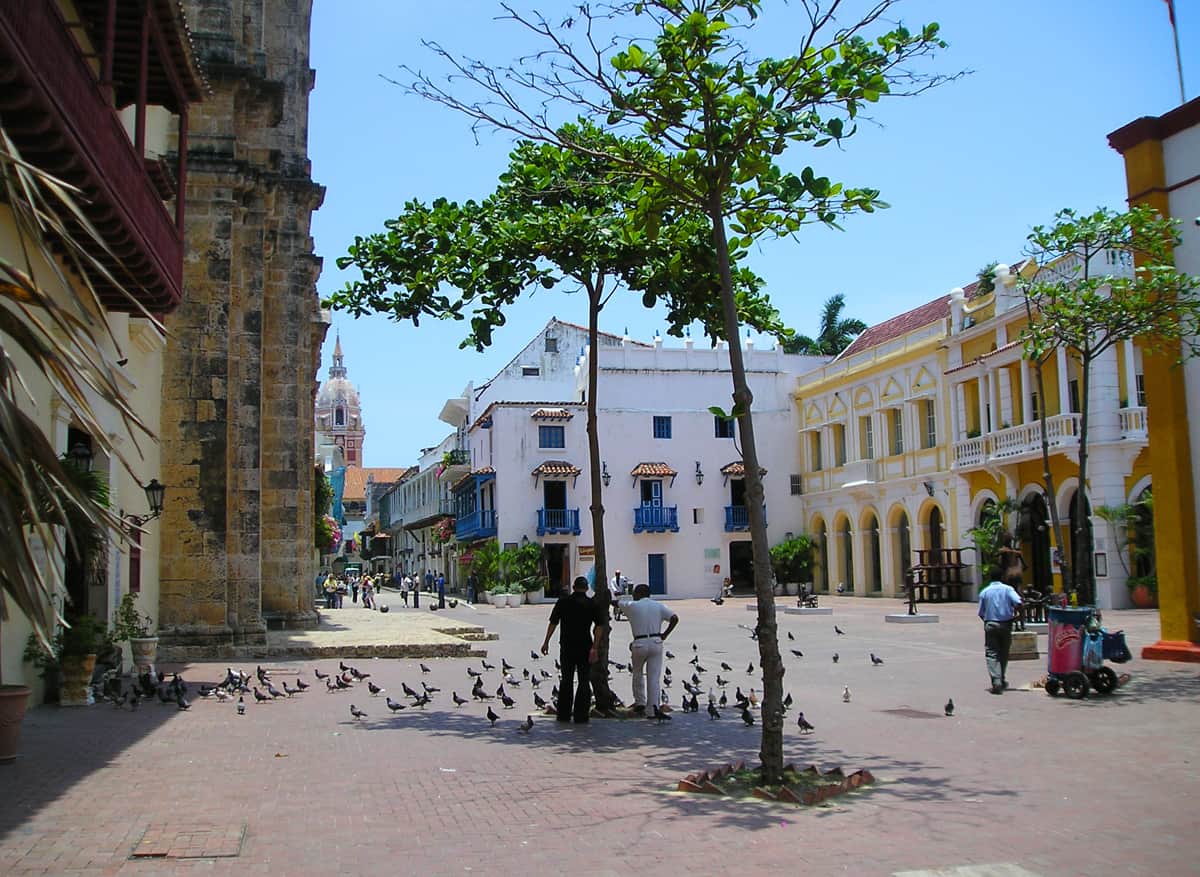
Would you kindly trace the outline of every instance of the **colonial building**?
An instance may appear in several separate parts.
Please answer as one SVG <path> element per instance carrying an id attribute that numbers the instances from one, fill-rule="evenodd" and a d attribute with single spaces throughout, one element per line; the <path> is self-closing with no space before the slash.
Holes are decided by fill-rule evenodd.
<path id="1" fill-rule="evenodd" d="M 312 583 L 316 567 L 313 543 L 314 388 L 326 324 L 314 286 L 322 263 L 313 253 L 309 219 L 323 198 L 323 189 L 312 181 L 307 153 L 308 96 L 316 79 L 308 64 L 310 4 L 271 0 L 241 3 L 186 0 L 195 24 L 194 38 L 213 85 L 213 97 L 190 119 L 188 147 L 189 180 L 184 303 L 166 322 L 170 334 L 162 392 L 163 480 L 172 496 L 162 520 L 161 654 L 171 657 L 207 656 L 265 644 L 266 627 L 315 625 Z"/>
<path id="2" fill-rule="evenodd" d="M 841 584 L 848 593 L 898 595 L 909 569 L 925 558 L 946 567 L 966 564 L 950 578 L 966 584 L 951 595 L 970 598 L 984 575 L 967 532 L 1007 498 L 1018 506 L 1012 518 L 1025 560 L 1026 584 L 1044 591 L 1061 588 L 1061 575 L 1052 560 L 1049 501 L 1057 506 L 1067 547 L 1086 509 L 1135 501 L 1150 483 L 1141 352 L 1132 342 L 1111 349 L 1093 365 L 1089 414 L 1091 475 L 1086 504 L 1079 503 L 1076 479 L 1080 419 L 1077 362 L 1062 349 L 1042 368 L 1046 399 L 1039 397 L 1031 364 L 1024 359 L 1019 335 L 1026 318 L 1014 273 L 1001 264 L 991 290 L 974 283 L 868 329 L 832 362 L 797 379 L 796 403 L 800 410 L 805 527 L 819 544 L 816 584 L 821 591 Z M 1099 518 L 1093 521 L 1098 556 L 1097 598 L 1101 607 L 1126 606 L 1125 567 L 1109 539 Z M 1042 479 L 1040 416 L 1046 415 L 1056 497 L 1045 497 Z M 1116 274 L 1132 270 L 1126 253 L 1099 253 L 1097 269 Z"/>
<path id="3" fill-rule="evenodd" d="M 1144 366 L 1150 441 L 1155 449 L 1150 461 L 1154 480 L 1155 542 L 1162 641 L 1144 649 L 1142 657 L 1200 662 L 1200 559 L 1197 526 L 1200 514 L 1200 361 L 1190 358 L 1182 368 L 1176 366 L 1173 353 L 1145 357 Z M 1109 135 L 1109 144 L 1124 157 L 1129 203 L 1146 204 L 1180 221 L 1181 242 L 1174 254 L 1176 268 L 1193 276 L 1200 273 L 1200 101 L 1196 98 L 1159 117 L 1141 117 Z"/>
<path id="4" fill-rule="evenodd" d="M 339 335 L 336 339 L 331 365 L 328 372 L 328 378 L 321 386 L 318 392 L 315 405 L 316 431 L 316 443 L 318 448 L 330 446 L 336 448 L 341 459 L 341 465 L 362 467 L 363 463 L 362 452 L 366 431 L 358 392 L 349 380 Z"/>
<path id="5" fill-rule="evenodd" d="M 101 240 L 77 233 L 93 263 L 69 261 L 56 245 L 57 266 L 25 260 L 38 244 L 18 231 L 15 204 L 0 208 L 0 259 L 25 273 L 32 268 L 40 289 L 85 323 L 97 346 L 97 361 L 114 376 L 134 416 L 154 432 L 161 430 L 158 389 L 163 376 L 164 336 L 148 314 L 169 315 L 184 297 L 183 268 L 187 201 L 178 195 L 187 182 L 187 163 L 179 158 L 194 109 L 207 93 L 204 77 L 196 62 L 187 20 L 178 4 L 29 1 L 0 5 L 0 122 L 23 160 L 84 192 L 78 204 Z M 112 507 L 130 526 L 126 539 L 114 541 L 92 575 L 52 545 L 44 555 L 67 585 L 55 598 L 57 609 L 90 614 L 109 623 L 124 592 L 139 593 L 138 608 L 158 621 L 160 522 L 151 519 L 143 486 L 153 479 L 165 480 L 158 442 L 131 426 L 123 413 L 96 397 L 91 406 L 102 435 L 90 433 L 56 389 L 24 361 L 10 338 L 0 335 L 5 354 L 16 362 L 24 387 L 12 392 L 33 396 L 27 411 L 59 452 L 71 452 L 76 464 L 100 471 L 108 485 Z M 31 625 L 12 605 L 3 625 L 1 668 L 5 682 L 29 681 L 20 657 Z M 96 267 L 99 263 L 116 278 L 119 289 Z M 25 323 L 35 337 L 46 329 Z"/>

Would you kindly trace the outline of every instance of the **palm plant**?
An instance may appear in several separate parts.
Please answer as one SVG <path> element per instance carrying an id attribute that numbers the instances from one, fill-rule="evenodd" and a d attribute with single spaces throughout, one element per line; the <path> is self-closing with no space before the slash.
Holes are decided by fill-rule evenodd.
<path id="1" fill-rule="evenodd" d="M 818 336 L 814 339 L 806 335 L 797 335 L 783 341 L 781 345 L 784 352 L 791 354 L 826 355 L 835 356 L 844 350 L 856 336 L 867 329 L 867 324 L 856 318 L 841 319 L 841 314 L 845 306 L 844 295 L 839 293 L 830 297 L 823 305 Z"/>
<path id="2" fill-rule="evenodd" d="M 61 549 L 64 532 L 66 549 L 86 566 L 90 541 L 120 532 L 121 522 L 93 484 L 56 452 L 44 429 L 29 413 L 39 404 L 30 385 L 46 384 L 103 452 L 130 465 L 97 418 L 96 405 L 106 405 L 120 417 L 136 450 L 138 433 L 151 435 L 125 398 L 107 350 L 123 355 L 108 328 L 105 310 L 95 286 L 99 283 L 123 293 L 137 312 L 161 326 L 126 289 L 120 260 L 80 208 L 81 192 L 24 160 L 0 122 L 0 196 L 15 232 L 15 258 L 0 253 L 0 623 L 6 617 L 9 600 L 31 621 L 36 638 L 47 651 L 61 615 L 54 598 L 63 585 L 59 566 L 44 559 Z"/>

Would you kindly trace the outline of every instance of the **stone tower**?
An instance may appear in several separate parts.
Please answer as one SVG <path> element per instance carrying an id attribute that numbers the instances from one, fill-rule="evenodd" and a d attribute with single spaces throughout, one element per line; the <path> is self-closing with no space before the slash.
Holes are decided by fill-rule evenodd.
<path id="1" fill-rule="evenodd" d="M 363 466 L 362 451 L 365 434 L 359 395 L 348 379 L 339 336 L 336 340 L 333 355 L 333 362 L 329 369 L 328 379 L 321 387 L 317 396 L 315 408 L 317 439 L 318 446 L 331 444 L 341 448 L 345 465 L 352 467 Z"/>
<path id="2" fill-rule="evenodd" d="M 315 80 L 309 65 L 310 0 L 185 0 L 197 53 L 208 73 L 213 94 L 190 119 L 183 303 L 166 321 L 169 337 L 164 364 L 162 420 L 163 479 L 171 496 L 162 518 L 160 629 L 164 656 L 176 658 L 231 654 L 264 645 L 267 627 L 315 625 L 313 524 L 314 390 L 327 320 L 320 310 L 315 285 L 321 267 L 310 236 L 311 213 L 321 205 L 324 189 L 312 182 L 307 151 L 308 96 Z"/>

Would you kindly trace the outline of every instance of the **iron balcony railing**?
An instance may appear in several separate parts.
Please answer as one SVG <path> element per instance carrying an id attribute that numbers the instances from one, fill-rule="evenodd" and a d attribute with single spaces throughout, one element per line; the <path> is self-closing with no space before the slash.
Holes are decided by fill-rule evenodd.
<path id="1" fill-rule="evenodd" d="M 634 509 L 633 533 L 651 532 L 655 533 L 679 531 L 677 506 L 641 506 Z"/>
<path id="2" fill-rule="evenodd" d="M 580 524 L 579 509 L 569 509 L 539 508 L 537 512 L 537 535 L 542 536 L 549 534 L 567 534 L 580 535 Z"/>

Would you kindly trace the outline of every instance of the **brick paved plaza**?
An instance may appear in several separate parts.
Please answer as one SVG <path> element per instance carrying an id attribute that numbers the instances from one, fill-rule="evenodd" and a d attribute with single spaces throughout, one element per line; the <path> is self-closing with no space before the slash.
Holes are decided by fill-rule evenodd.
<path id="1" fill-rule="evenodd" d="M 799 808 L 685 795 L 670 791 L 684 774 L 731 760 L 755 760 L 760 729 L 744 727 L 732 709 L 718 722 L 679 713 L 663 727 L 642 719 L 562 726 L 539 716 L 528 738 L 515 730 L 532 707 L 528 681 L 515 692 L 519 704 L 490 729 L 481 704 L 453 707 L 451 691 L 467 696 L 479 657 L 429 658 L 431 674 L 422 677 L 415 659 L 352 659 L 402 703 L 401 683 L 441 687 L 432 705 L 393 714 L 363 686 L 331 695 L 318 686 L 291 700 L 249 705 L 241 718 L 232 705 L 197 699 L 189 713 L 147 702 L 135 714 L 102 704 L 88 709 L 41 708 L 27 716 L 19 762 L 0 770 L 0 874 L 507 874 L 754 873 L 886 875 L 908 872 L 969 875 L 1195 874 L 1199 846 L 1193 802 L 1200 791 L 1195 735 L 1200 689 L 1199 668 L 1134 661 L 1118 669 L 1133 676 L 1113 697 L 1074 702 L 1019 688 L 1043 672 L 1045 659 L 1011 666 L 1012 692 L 989 695 L 980 628 L 970 604 L 940 606 L 941 624 L 904 626 L 883 623 L 897 600 L 832 599 L 833 617 L 780 615 L 784 646 L 802 649 L 803 659 L 785 652 L 786 686 L 817 731 L 802 737 L 789 721 L 786 755 L 798 764 L 870 768 L 878 785 L 821 807 Z M 707 668 L 706 689 L 723 660 L 734 666 L 731 686 L 762 687 L 744 671 L 758 649 L 739 624 L 753 624 L 742 603 L 673 602 L 682 622 L 669 643 L 675 679 L 683 678 L 694 641 Z M 552 658 L 529 660 L 544 632 L 549 606 L 502 609 L 460 606 L 438 622 L 483 626 L 501 638 L 472 644 L 490 663 L 553 669 Z M 1158 637 L 1154 612 L 1112 612 L 1105 623 L 1126 629 L 1133 651 Z M 268 662 L 277 682 L 336 669 L 336 658 Z M 220 678 L 222 666 L 206 663 L 183 668 L 191 687 Z M 429 627 L 426 615 L 393 607 L 389 624 Z M 366 623 L 364 610 L 349 609 L 330 620 L 344 631 Z M 627 655 L 628 625 L 617 624 L 616 660 Z M 618 673 L 617 691 L 628 700 L 629 675 Z M 361 723 L 350 720 L 350 702 L 369 713 Z M 953 719 L 941 715 L 948 695 L 958 706 Z M 493 694 L 501 675 L 491 670 L 483 676 Z M 850 685 L 854 699 L 842 704 L 842 685 Z M 873 668 L 870 650 L 886 660 Z"/>

